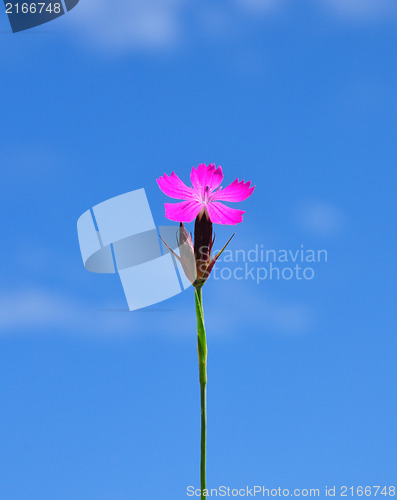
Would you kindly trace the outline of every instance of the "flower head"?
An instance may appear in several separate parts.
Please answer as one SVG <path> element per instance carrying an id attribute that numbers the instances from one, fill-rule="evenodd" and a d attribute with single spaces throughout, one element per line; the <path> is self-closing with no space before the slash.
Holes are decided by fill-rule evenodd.
<path id="1" fill-rule="evenodd" d="M 249 182 L 236 180 L 223 189 L 220 185 L 223 179 L 222 167 L 216 168 L 215 164 L 200 164 L 197 168 L 193 167 L 190 175 L 192 187 L 187 187 L 173 171 L 169 177 L 165 174 L 157 180 L 160 189 L 169 197 L 185 200 L 179 203 L 165 203 L 166 218 L 179 222 L 192 222 L 198 215 L 200 219 L 205 214 L 207 219 L 214 223 L 219 224 L 234 225 L 243 221 L 242 216 L 246 211 L 231 208 L 221 203 L 222 201 L 231 202 L 243 201 L 251 195 L 255 187 Z"/>
<path id="2" fill-rule="evenodd" d="M 213 223 L 234 225 L 242 221 L 242 216 L 245 212 L 241 210 L 233 209 L 225 205 L 219 201 L 243 201 L 251 195 L 255 187 L 251 187 L 250 182 L 236 180 L 224 189 L 220 185 L 223 178 L 222 167 L 215 168 L 215 164 L 206 165 L 201 163 L 197 168 L 192 167 L 191 176 L 192 187 L 186 186 L 173 171 L 170 176 L 165 175 L 156 180 L 160 188 L 167 196 L 185 200 L 180 203 L 165 203 L 166 217 L 171 220 L 180 222 L 178 247 L 180 255 L 176 254 L 172 249 L 167 247 L 180 262 L 187 277 L 196 288 L 200 288 L 208 278 L 216 261 L 228 244 L 231 238 L 217 255 L 213 256 L 211 254 L 214 242 L 213 229 Z M 186 229 L 183 222 L 192 222 L 195 218 L 194 243 L 191 235 Z"/>

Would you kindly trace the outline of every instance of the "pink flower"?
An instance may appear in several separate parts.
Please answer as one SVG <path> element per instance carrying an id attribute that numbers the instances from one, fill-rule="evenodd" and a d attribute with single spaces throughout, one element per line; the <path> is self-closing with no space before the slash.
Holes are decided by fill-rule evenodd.
<path id="1" fill-rule="evenodd" d="M 216 168 L 215 164 L 206 165 L 201 163 L 197 168 L 193 167 L 190 175 L 192 187 L 187 187 L 173 171 L 170 176 L 165 175 L 156 180 L 160 188 L 168 197 L 185 200 L 179 203 L 165 203 L 165 214 L 168 219 L 179 222 L 192 222 L 200 213 L 200 218 L 204 213 L 212 223 L 234 225 L 243 221 L 242 216 L 246 211 L 231 208 L 225 205 L 220 201 L 237 202 L 247 199 L 252 193 L 255 187 L 249 182 L 236 180 L 223 189 L 220 185 L 223 179 L 222 167 Z"/>

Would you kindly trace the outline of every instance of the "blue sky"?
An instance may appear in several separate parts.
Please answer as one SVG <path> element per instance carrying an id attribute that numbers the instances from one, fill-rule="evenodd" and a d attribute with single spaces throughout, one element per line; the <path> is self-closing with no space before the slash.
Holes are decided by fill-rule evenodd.
<path id="1" fill-rule="evenodd" d="M 11 34 L 5 13 L 1 17 L 2 110 L 0 210 L 3 241 L 0 268 L 0 425 L 2 465 L 0 497 L 8 500 L 41 499 L 183 499 L 188 485 L 198 486 L 199 438 L 199 397 L 193 290 L 145 310 L 129 314 L 118 276 L 89 274 L 82 265 L 75 224 L 85 209 L 119 194 L 144 186 L 157 224 L 164 224 L 164 198 L 154 179 L 174 169 L 187 183 L 192 165 L 211 161 L 223 166 L 226 183 L 238 177 L 252 180 L 257 187 L 253 196 L 241 205 L 247 212 L 232 244 L 234 249 L 249 249 L 257 244 L 276 249 L 327 249 L 328 262 L 317 264 L 313 281 L 209 281 L 203 289 L 209 346 L 209 421 L 208 480 L 209 486 L 323 487 L 333 485 L 388 485 L 396 481 L 396 412 L 395 221 L 397 93 L 396 45 L 397 7 L 394 1 L 357 0 L 287 1 L 193 2 L 187 6 L 179 0 L 120 2 L 115 7 L 102 0 L 83 0 L 66 16 L 28 32 Z M 216 228 L 218 242 L 226 241 L 234 228 Z"/>

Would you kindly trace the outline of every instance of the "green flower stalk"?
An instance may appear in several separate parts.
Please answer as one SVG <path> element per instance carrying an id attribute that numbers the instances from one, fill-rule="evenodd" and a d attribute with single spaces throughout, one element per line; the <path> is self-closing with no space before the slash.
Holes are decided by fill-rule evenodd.
<path id="1" fill-rule="evenodd" d="M 201 449 L 200 472 L 201 498 L 206 498 L 205 494 L 206 486 L 206 457 L 207 435 L 207 344 L 204 317 L 202 293 L 202 288 L 209 276 L 216 261 L 234 236 L 233 234 L 221 251 L 213 258 L 211 254 L 214 241 L 212 223 L 204 212 L 198 215 L 195 222 L 194 240 L 194 246 L 191 234 L 187 231 L 182 221 L 180 224 L 178 241 L 180 257 L 164 242 L 169 249 L 181 264 L 186 276 L 191 282 L 195 288 L 195 305 L 197 321 L 197 343 L 199 367 L 200 396 L 201 408 Z"/>
<path id="2" fill-rule="evenodd" d="M 198 348 L 199 370 L 200 391 L 201 411 L 201 452 L 200 471 L 201 497 L 204 498 L 204 491 L 206 488 L 206 455 L 207 433 L 207 347 L 203 308 L 202 297 L 202 286 L 198 286 L 195 291 L 195 297 L 197 321 L 197 340 Z"/>

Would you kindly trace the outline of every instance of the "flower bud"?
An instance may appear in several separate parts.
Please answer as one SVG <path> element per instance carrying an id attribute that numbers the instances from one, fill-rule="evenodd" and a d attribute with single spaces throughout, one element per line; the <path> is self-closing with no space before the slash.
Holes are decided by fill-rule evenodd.
<path id="1" fill-rule="evenodd" d="M 193 244 L 191 235 L 186 229 L 183 223 L 181 221 L 179 231 L 179 241 L 178 241 L 180 256 L 180 262 L 186 276 L 193 285 L 197 278 L 195 256 Z"/>
<path id="2" fill-rule="evenodd" d="M 213 244 L 213 226 L 206 212 L 199 214 L 195 220 L 194 241 L 194 252 L 196 263 L 196 273 L 197 285 L 203 284 L 209 276 L 208 269 L 211 259 L 211 252 Z"/>
<path id="3" fill-rule="evenodd" d="M 195 225 L 195 230 L 194 245 L 191 234 L 187 231 L 183 223 L 180 223 L 178 244 L 179 246 L 179 256 L 166 244 L 170 251 L 181 264 L 185 274 L 194 287 L 201 287 L 208 278 L 216 261 L 233 237 L 233 235 L 218 254 L 214 257 L 211 256 L 211 253 L 214 241 L 212 224 L 208 217 L 204 214 L 196 218 Z"/>

